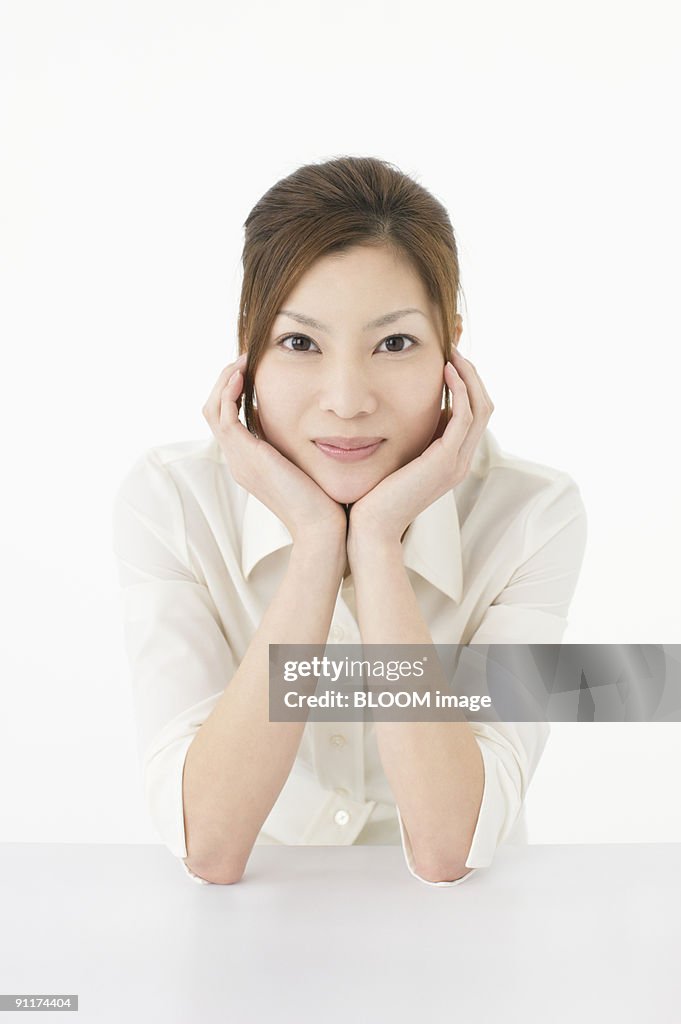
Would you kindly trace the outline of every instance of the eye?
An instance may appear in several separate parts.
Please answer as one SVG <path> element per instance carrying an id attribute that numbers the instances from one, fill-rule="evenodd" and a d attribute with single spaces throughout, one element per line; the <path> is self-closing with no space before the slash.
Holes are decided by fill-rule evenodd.
<path id="1" fill-rule="evenodd" d="M 305 352 L 310 350 L 308 349 L 299 347 L 289 348 L 283 343 L 291 339 L 298 341 L 314 343 L 310 339 L 305 336 L 292 334 L 284 337 L 277 344 L 288 349 L 288 351 L 298 351 Z"/>
<path id="2" fill-rule="evenodd" d="M 414 339 L 409 336 L 400 334 L 391 336 L 380 343 L 382 345 L 395 341 L 406 340 L 411 343 L 410 347 L 419 344 Z M 401 352 L 410 350 L 403 347 L 398 349 L 388 349 L 388 351 L 397 352 Z"/>
<path id="3" fill-rule="evenodd" d="M 288 351 L 309 352 L 310 348 L 305 348 L 298 345 L 291 347 L 283 344 L 288 341 L 316 344 L 311 339 L 302 335 L 292 334 L 284 337 L 277 344 L 287 349 Z M 418 345 L 417 341 L 409 336 L 399 334 L 390 336 L 382 341 L 379 346 L 397 341 L 410 341 L 410 347 Z M 390 348 L 385 351 L 399 354 L 410 349 L 403 346 L 400 348 Z"/>

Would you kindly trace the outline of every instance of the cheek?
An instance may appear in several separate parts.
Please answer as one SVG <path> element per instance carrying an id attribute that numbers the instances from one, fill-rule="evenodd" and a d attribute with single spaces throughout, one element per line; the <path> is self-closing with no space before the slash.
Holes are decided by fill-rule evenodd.
<path id="1" fill-rule="evenodd" d="M 277 384 L 264 379 L 255 383 L 256 402 L 260 436 L 288 458 L 295 462 L 295 453 L 300 451 L 303 439 L 301 433 L 301 421 L 303 414 L 299 398 L 288 389 L 282 387 L 281 381 Z"/>
<path id="2" fill-rule="evenodd" d="M 256 392 L 259 406 L 267 410 L 283 410 L 294 403 L 294 399 L 301 389 L 291 378 L 290 373 L 283 372 L 279 367 L 263 360 L 263 364 L 259 366 L 254 379 L 254 388 Z"/>
<path id="3" fill-rule="evenodd" d="M 428 396 L 420 395 L 418 401 L 414 400 L 404 407 L 406 413 L 403 418 L 401 430 L 402 450 L 404 455 L 410 460 L 421 454 L 431 442 L 439 423 L 441 411 L 442 396 L 439 391 L 433 399 L 432 393 Z"/>
<path id="4" fill-rule="evenodd" d="M 405 387 L 401 389 L 404 397 L 405 392 L 409 396 L 411 406 L 426 416 L 434 405 L 440 406 L 444 385 L 444 376 L 439 367 L 435 368 L 429 363 L 419 374 L 410 374 L 409 379 L 404 381 Z"/>
<path id="5" fill-rule="evenodd" d="M 285 409 L 285 396 L 282 392 L 281 386 L 277 387 L 276 379 L 273 374 L 260 370 L 256 375 L 254 381 L 254 393 L 261 419 L 266 420 L 272 425 L 281 420 Z"/>
<path id="6" fill-rule="evenodd" d="M 404 407 L 407 412 L 407 418 L 412 432 L 417 433 L 432 431 L 438 422 L 443 401 L 443 392 L 441 388 L 422 389 L 412 396 L 411 400 L 405 403 Z"/>

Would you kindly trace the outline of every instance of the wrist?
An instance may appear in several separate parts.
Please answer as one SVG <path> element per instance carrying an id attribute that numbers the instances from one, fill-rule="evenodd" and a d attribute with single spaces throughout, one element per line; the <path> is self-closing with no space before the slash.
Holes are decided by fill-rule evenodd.
<path id="1" fill-rule="evenodd" d="M 403 562 L 403 555 L 400 537 L 391 533 L 387 533 L 374 527 L 364 527 L 359 523 L 353 524 L 351 520 L 347 541 L 347 554 L 351 567 L 364 565 L 374 562 L 384 563 L 392 558 Z"/>
<path id="2" fill-rule="evenodd" d="M 344 523 L 342 528 L 316 528 L 294 537 L 293 553 L 296 557 L 311 561 L 319 566 L 333 565 L 338 568 L 339 576 L 344 572 L 347 554 L 346 547 L 346 528 Z"/>
<path id="3" fill-rule="evenodd" d="M 364 515 L 358 506 L 352 508 L 349 519 L 347 539 L 348 545 L 375 545 L 387 548 L 399 547 L 407 528 L 402 528 L 397 524 L 392 524 L 384 517 L 380 521 L 369 515 Z"/>

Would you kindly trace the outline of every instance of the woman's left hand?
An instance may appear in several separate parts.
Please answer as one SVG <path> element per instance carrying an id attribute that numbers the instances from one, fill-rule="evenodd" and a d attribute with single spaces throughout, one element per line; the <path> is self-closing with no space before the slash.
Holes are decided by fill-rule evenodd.
<path id="1" fill-rule="evenodd" d="M 399 542 L 410 523 L 432 503 L 463 480 L 469 469 L 474 453 L 490 419 L 494 406 L 474 366 L 454 349 L 453 357 L 457 370 L 448 362 L 443 369 L 444 382 L 452 394 L 452 410 L 446 422 L 444 409 L 434 439 L 421 455 L 386 477 L 364 496 L 351 506 L 348 540 L 348 553 L 350 557 L 352 538 L 368 533 L 383 540 Z"/>

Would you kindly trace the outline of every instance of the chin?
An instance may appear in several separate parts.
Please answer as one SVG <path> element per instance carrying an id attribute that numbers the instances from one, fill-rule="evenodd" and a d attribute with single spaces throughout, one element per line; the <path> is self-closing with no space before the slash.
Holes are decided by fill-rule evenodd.
<path id="1" fill-rule="evenodd" d="M 338 503 L 347 505 L 352 504 L 364 497 L 375 485 L 375 483 L 367 484 L 352 484 L 348 482 L 328 482 L 317 480 L 318 485 L 324 490 L 327 495 Z"/>
<path id="2" fill-rule="evenodd" d="M 323 489 L 328 496 L 340 504 L 348 505 L 353 504 L 368 493 L 368 489 L 352 489 L 340 487 L 324 487 Z"/>

